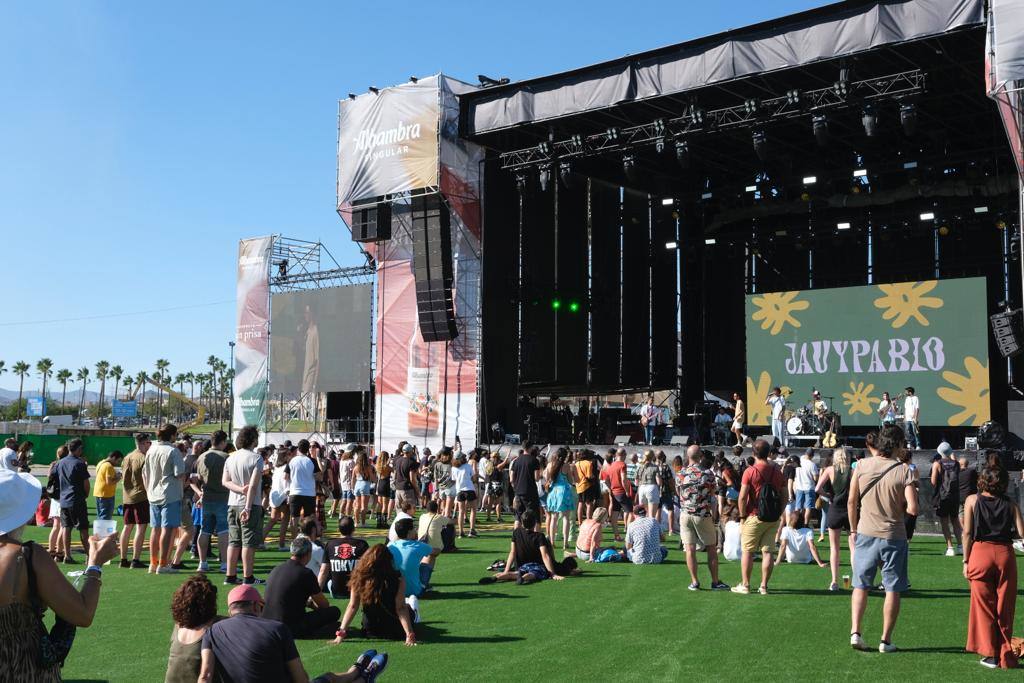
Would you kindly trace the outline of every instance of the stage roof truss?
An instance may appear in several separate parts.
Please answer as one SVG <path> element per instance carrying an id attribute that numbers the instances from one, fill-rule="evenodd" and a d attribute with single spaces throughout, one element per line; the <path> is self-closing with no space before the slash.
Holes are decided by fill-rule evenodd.
<path id="1" fill-rule="evenodd" d="M 322 243 L 284 237 L 277 234 L 273 241 L 270 269 L 270 289 L 272 294 L 301 290 L 355 285 L 372 283 L 376 268 L 371 264 L 348 267 L 341 267 Z"/>

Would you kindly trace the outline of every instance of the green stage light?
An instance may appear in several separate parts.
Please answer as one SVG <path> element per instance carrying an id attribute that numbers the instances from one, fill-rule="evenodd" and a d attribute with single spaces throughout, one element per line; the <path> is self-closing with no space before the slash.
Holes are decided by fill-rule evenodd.
<path id="1" fill-rule="evenodd" d="M 557 311 L 561 309 L 561 305 L 562 305 L 560 300 L 556 298 L 557 299 L 553 299 L 551 303 L 551 307 L 553 311 Z"/>
<path id="2" fill-rule="evenodd" d="M 579 312 L 580 308 L 580 304 L 576 301 L 572 301 L 571 303 L 570 301 L 569 308 L 570 312 L 575 313 Z"/>

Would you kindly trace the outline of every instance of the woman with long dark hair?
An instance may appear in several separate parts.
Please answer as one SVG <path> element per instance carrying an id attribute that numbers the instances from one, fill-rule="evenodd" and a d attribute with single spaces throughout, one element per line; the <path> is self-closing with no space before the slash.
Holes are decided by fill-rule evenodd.
<path id="1" fill-rule="evenodd" d="M 978 494 L 968 496 L 964 504 L 963 545 L 963 576 L 970 581 L 971 596 L 966 650 L 983 656 L 980 663 L 987 668 L 1016 668 L 1018 660 L 1011 647 L 1017 588 L 1017 563 L 1012 544 L 1013 530 L 1024 538 L 1024 520 L 1018 505 L 1006 495 L 1008 474 L 999 463 L 991 459 L 978 477 Z"/>
<path id="2" fill-rule="evenodd" d="M 351 476 L 351 487 L 354 496 L 353 511 L 352 515 L 358 527 L 365 526 L 366 521 L 372 501 L 376 480 L 376 471 L 370 463 L 365 449 L 358 448 L 355 455 L 355 462 Z"/>
<path id="3" fill-rule="evenodd" d="M 394 502 L 391 487 L 392 464 L 390 454 L 386 451 L 382 451 L 378 457 L 376 465 L 377 478 L 376 491 L 378 501 L 377 516 L 378 521 L 377 528 L 383 528 L 386 524 L 386 520 L 390 518 Z"/>
<path id="4" fill-rule="evenodd" d="M 407 647 L 418 644 L 413 626 L 415 616 L 405 602 L 405 580 L 395 568 L 392 555 L 385 545 L 378 544 L 371 547 L 360 559 L 349 580 L 350 599 L 342 620 L 335 643 L 340 643 L 347 635 L 347 630 L 358 610 L 362 609 L 362 631 L 365 638 L 404 640 Z"/>

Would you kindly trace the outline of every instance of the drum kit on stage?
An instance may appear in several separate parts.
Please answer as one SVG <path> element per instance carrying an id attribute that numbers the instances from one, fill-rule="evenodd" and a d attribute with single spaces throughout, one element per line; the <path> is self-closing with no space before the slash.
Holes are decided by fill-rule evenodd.
<path id="1" fill-rule="evenodd" d="M 820 436 L 829 431 L 837 432 L 840 419 L 838 414 L 833 411 L 827 411 L 820 413 L 815 413 L 811 408 L 806 406 L 795 411 L 789 408 L 788 403 L 784 415 L 784 421 L 786 426 L 787 434 L 799 436 Z"/>

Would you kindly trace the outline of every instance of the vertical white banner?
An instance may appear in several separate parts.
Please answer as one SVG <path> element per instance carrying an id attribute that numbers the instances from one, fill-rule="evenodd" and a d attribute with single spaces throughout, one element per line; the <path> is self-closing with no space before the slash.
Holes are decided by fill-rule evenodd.
<path id="1" fill-rule="evenodd" d="M 270 312 L 269 295 L 269 265 L 272 237 L 260 237 L 240 241 L 237 274 L 236 302 L 237 318 L 235 357 L 234 402 L 233 424 L 236 428 L 249 425 L 263 427 L 266 416 L 268 388 L 269 327 Z"/>

